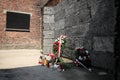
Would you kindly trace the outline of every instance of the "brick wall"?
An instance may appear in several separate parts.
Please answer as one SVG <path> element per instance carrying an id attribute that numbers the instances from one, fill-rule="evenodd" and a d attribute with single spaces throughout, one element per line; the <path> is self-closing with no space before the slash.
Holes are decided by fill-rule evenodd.
<path id="1" fill-rule="evenodd" d="M 49 0 L 47 4 L 44 6 L 55 6 L 63 1 L 64 0 Z"/>
<path id="2" fill-rule="evenodd" d="M 34 0 L 36 1 L 32 0 L 0 0 L 0 49 L 8 49 L 23 48 L 41 48 L 42 46 L 42 36 L 43 38 L 42 31 L 42 22 L 41 7 L 43 7 L 43 6 L 46 2 L 46 0 Z M 12 31 L 5 31 L 6 23 L 6 15 L 5 11 L 7 10 L 9 11 L 13 11 L 22 12 L 29 13 L 31 14 L 30 19 L 30 32 L 26 32 Z"/>

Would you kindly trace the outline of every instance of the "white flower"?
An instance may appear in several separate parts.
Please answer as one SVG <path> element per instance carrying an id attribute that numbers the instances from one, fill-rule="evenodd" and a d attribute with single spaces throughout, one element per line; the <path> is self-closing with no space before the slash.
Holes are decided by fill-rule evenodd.
<path id="1" fill-rule="evenodd" d="M 79 58 L 80 60 L 84 60 L 83 59 L 80 55 Z"/>
<path id="2" fill-rule="evenodd" d="M 86 56 L 84 56 L 84 60 L 86 60 Z"/>
<path id="3" fill-rule="evenodd" d="M 88 54 L 88 50 L 84 51 L 87 53 L 85 54 Z"/>

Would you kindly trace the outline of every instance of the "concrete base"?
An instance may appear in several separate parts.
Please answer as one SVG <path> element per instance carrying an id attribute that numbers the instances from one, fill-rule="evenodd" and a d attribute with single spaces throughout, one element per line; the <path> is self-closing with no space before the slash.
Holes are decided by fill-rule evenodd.
<path id="1" fill-rule="evenodd" d="M 21 67 L 34 66 L 38 65 L 38 61 L 40 54 L 40 50 L 32 49 L 19 49 L 15 50 L 0 50 L 0 69 L 5 69 L 14 68 Z"/>

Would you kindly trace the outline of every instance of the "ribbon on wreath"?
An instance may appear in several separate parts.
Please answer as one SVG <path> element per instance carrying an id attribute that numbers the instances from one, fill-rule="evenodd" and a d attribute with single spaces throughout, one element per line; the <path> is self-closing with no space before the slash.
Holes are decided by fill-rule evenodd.
<path id="1" fill-rule="evenodd" d="M 60 56 L 61 51 L 62 39 L 64 39 L 68 36 L 62 35 L 58 38 L 57 42 L 54 43 L 58 45 L 57 53 L 56 54 L 56 58 L 59 58 Z"/>

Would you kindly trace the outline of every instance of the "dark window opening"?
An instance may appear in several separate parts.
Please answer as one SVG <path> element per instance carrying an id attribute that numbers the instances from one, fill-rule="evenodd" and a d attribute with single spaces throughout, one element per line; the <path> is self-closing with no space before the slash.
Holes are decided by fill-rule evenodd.
<path id="1" fill-rule="evenodd" d="M 13 12 L 7 12 L 6 23 L 6 31 L 22 31 L 29 32 L 30 30 L 30 14 L 19 13 Z"/>

